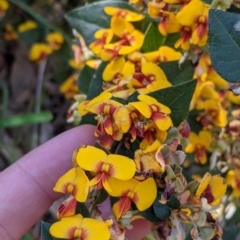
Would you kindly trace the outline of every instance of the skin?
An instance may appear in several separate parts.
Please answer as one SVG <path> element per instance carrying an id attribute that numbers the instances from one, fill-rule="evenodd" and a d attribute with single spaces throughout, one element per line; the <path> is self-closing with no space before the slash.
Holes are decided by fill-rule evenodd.
<path id="1" fill-rule="evenodd" d="M 58 199 L 61 195 L 52 190 L 59 177 L 72 167 L 72 163 L 71 160 L 73 151 L 80 147 L 82 145 L 93 145 L 95 141 L 93 134 L 95 127 L 90 125 L 84 125 L 68 131 L 56 137 L 35 149 L 23 157 L 4 171 L 0 173 L 0 239 L 9 240 L 19 240 L 43 215 L 49 208 L 54 201 Z M 141 239 L 147 232 L 141 232 L 139 236 L 139 230 L 136 232 L 130 231 L 133 233 L 127 234 L 133 236 L 128 239 Z M 141 223 L 139 223 L 140 229 L 142 229 Z"/>

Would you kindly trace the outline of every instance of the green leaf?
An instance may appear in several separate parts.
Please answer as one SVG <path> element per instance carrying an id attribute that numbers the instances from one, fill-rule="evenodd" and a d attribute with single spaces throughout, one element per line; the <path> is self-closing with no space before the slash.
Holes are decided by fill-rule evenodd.
<path id="1" fill-rule="evenodd" d="M 218 10 L 209 10 L 209 51 L 212 62 L 214 68 L 222 78 L 229 82 L 238 82 L 240 79 L 240 31 L 239 33 L 240 28 L 237 29 L 236 25 L 240 20 L 240 15 L 238 14 L 220 11 Z"/>
<path id="2" fill-rule="evenodd" d="M 126 2 L 120 1 L 98 1 L 100 2 L 95 2 L 86 6 L 75 9 L 68 13 L 65 16 L 70 25 L 80 33 L 83 37 L 87 44 L 88 45 L 92 42 L 94 41 L 94 35 L 97 30 L 110 27 L 110 16 L 106 15 L 104 11 L 104 7 L 109 6 L 127 9 L 136 12 L 136 10 L 131 5 Z"/>
<path id="3" fill-rule="evenodd" d="M 170 115 L 173 122 L 174 126 L 178 126 L 183 120 L 187 119 L 189 110 L 189 106 L 196 86 L 197 81 L 195 80 L 190 80 L 190 81 L 177 85 L 167 88 L 156 91 L 148 94 L 150 96 L 154 98 L 171 109 L 171 115 Z"/>
<path id="4" fill-rule="evenodd" d="M 168 207 L 175 209 L 176 209 L 180 208 L 181 204 L 179 200 L 176 196 L 172 195 L 171 194 L 170 200 L 166 203 Z"/>
<path id="5" fill-rule="evenodd" d="M 88 114 L 84 116 L 83 116 L 81 120 L 80 125 L 88 124 L 95 125 L 96 127 L 97 123 L 97 122 L 94 117 L 95 117 L 95 114 Z"/>
<path id="6" fill-rule="evenodd" d="M 76 214 L 80 214 L 84 217 L 86 217 L 90 218 L 90 214 L 88 209 L 84 203 L 77 202 L 76 211 L 75 215 Z"/>
<path id="7" fill-rule="evenodd" d="M 91 81 L 96 70 L 95 70 L 92 68 L 86 65 L 85 65 L 80 74 L 78 80 L 78 87 L 80 92 L 86 94 L 88 94 L 89 89 L 91 82 Z"/>
<path id="8" fill-rule="evenodd" d="M 143 217 L 151 222 L 159 222 L 160 220 L 155 214 L 153 208 L 154 207 L 151 207 L 142 212 L 141 213 Z"/>
<path id="9" fill-rule="evenodd" d="M 156 199 L 153 205 L 154 212 L 157 217 L 162 220 L 164 220 L 168 219 L 171 214 L 171 210 L 170 209 L 167 205 L 168 204 L 162 204 L 158 201 L 159 199 L 159 197 L 157 201 Z"/>
<path id="10" fill-rule="evenodd" d="M 93 77 L 89 87 L 89 91 L 87 97 L 88 100 L 91 100 L 97 96 L 103 91 L 102 86 L 103 82 L 102 77 L 103 72 L 108 63 L 109 62 L 102 62 L 98 68 L 96 72 Z"/>
<path id="11" fill-rule="evenodd" d="M 176 42 L 180 37 L 181 33 L 180 32 L 176 33 L 168 34 L 165 40 L 164 45 L 165 46 L 174 47 L 174 45 Z"/>
<path id="12" fill-rule="evenodd" d="M 49 232 L 49 231 L 51 224 L 46 222 L 43 222 L 42 220 L 41 225 L 41 240 L 57 240 L 57 239 L 51 236 Z"/>
<path id="13" fill-rule="evenodd" d="M 194 70 L 194 69 L 191 65 L 190 61 L 185 61 L 183 64 L 179 65 L 178 61 L 173 61 L 169 62 L 163 62 L 159 64 L 159 65 L 165 73 L 168 80 L 170 82 L 174 85 L 180 84 L 185 82 L 188 81 L 193 78 Z"/>
<path id="14" fill-rule="evenodd" d="M 157 23 L 153 21 L 148 25 L 147 31 L 146 29 L 144 41 L 141 51 L 142 52 L 144 53 L 147 52 L 155 51 L 159 49 L 159 47 L 163 45 L 166 37 L 162 36 L 158 29 L 158 23 Z"/>
<path id="15" fill-rule="evenodd" d="M 197 121 L 197 118 L 199 114 L 199 111 L 197 110 L 193 110 L 189 112 L 188 120 L 187 120 L 191 129 L 191 131 L 195 132 L 196 133 L 197 133 L 202 130 L 202 126 L 203 127 L 200 121 Z"/>
<path id="16" fill-rule="evenodd" d="M 44 41 L 44 29 L 40 28 L 35 28 L 37 29 L 30 29 L 30 30 L 19 33 L 19 37 L 28 45 L 30 46 L 31 45 L 35 43 Z"/>
<path id="17" fill-rule="evenodd" d="M 45 111 L 38 113 L 30 113 L 13 116 L 0 119 L 0 128 L 15 127 L 30 124 L 34 124 L 47 122 L 52 120 L 53 116 L 51 112 L 46 111 L 44 112 Z"/>

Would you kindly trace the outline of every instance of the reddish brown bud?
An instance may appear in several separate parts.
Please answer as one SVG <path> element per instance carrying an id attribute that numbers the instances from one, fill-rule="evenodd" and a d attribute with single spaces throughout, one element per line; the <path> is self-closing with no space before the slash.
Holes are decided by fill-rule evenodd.
<path id="1" fill-rule="evenodd" d="M 182 137 L 188 138 L 190 134 L 190 128 L 189 123 L 185 120 L 179 125 L 178 130 L 179 128 L 179 133 L 180 133 Z"/>

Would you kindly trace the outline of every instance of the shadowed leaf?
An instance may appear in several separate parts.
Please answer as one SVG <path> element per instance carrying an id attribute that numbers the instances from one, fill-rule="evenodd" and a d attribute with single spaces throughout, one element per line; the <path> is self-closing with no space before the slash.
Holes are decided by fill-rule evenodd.
<path id="1" fill-rule="evenodd" d="M 240 28 L 236 24 L 240 25 L 239 20 L 240 22 L 240 15 L 238 14 L 220 11 L 218 10 L 210 10 L 209 15 L 209 51 L 212 62 L 214 68 L 222 78 L 229 82 L 238 82 L 240 79 L 240 32 Z"/>

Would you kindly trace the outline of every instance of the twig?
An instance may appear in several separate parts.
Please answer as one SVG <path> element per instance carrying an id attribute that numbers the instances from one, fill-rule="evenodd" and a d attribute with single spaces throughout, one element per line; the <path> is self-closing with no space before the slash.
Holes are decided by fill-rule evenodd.
<path id="1" fill-rule="evenodd" d="M 35 113 L 39 113 L 41 108 L 41 98 L 43 83 L 44 75 L 46 67 L 47 61 L 47 57 L 46 59 L 42 60 L 39 66 L 37 78 L 36 89 L 35 96 L 34 111 Z M 39 128 L 40 124 L 34 124 L 33 127 L 32 144 L 31 148 L 33 149 L 39 145 Z"/>

